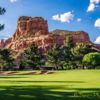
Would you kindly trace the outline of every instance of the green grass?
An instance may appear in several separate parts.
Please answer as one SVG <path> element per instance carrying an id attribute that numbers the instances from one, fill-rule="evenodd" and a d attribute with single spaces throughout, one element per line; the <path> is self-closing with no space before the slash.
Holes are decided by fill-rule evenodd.
<path id="1" fill-rule="evenodd" d="M 100 100 L 100 70 L 76 70 L 72 71 L 57 71 L 52 74 L 47 74 L 29 75 L 24 75 L 30 72 L 27 71 L 25 72 L 19 72 L 15 75 L 0 75 L 0 100 Z"/>

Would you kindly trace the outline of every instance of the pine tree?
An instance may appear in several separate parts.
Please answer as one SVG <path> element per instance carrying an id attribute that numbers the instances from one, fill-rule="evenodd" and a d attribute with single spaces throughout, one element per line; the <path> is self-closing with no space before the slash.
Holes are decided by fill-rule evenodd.
<path id="1" fill-rule="evenodd" d="M 6 70 L 13 70 L 13 68 L 14 62 L 13 64 L 14 60 L 15 59 L 13 59 L 11 54 L 11 50 L 7 49 L 0 49 L 0 69 L 1 71 Z"/>
<path id="2" fill-rule="evenodd" d="M 25 68 L 26 67 L 31 67 L 33 69 L 39 69 L 43 64 L 44 66 L 44 57 L 38 48 L 35 44 L 33 44 L 27 48 L 22 55 L 22 60 L 21 61 L 20 68 L 21 70 Z"/>
<path id="3" fill-rule="evenodd" d="M 0 15 L 3 15 L 5 12 L 6 11 L 5 8 L 0 7 Z M 1 25 L 3 24 L 0 24 L 0 30 L 4 29 L 4 25 L 5 24 Z"/>
<path id="4" fill-rule="evenodd" d="M 47 62 L 51 65 L 55 66 L 55 69 L 58 70 L 59 68 L 59 64 L 61 60 L 62 56 L 61 46 L 56 44 L 57 45 L 55 45 L 48 51 L 47 55 L 48 61 Z"/>

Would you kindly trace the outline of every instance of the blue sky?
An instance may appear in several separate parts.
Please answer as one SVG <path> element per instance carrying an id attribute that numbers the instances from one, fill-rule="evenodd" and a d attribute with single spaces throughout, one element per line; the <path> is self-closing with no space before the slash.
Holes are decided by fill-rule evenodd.
<path id="1" fill-rule="evenodd" d="M 5 7 L 7 11 L 4 16 L 0 16 L 0 23 L 4 23 L 5 24 L 5 28 L 4 30 L 0 32 L 0 39 L 7 38 L 13 35 L 15 31 L 17 26 L 17 21 L 20 16 L 30 16 L 34 17 L 37 16 L 41 16 L 48 20 L 49 30 L 50 31 L 57 29 L 71 30 L 74 31 L 81 30 L 86 31 L 89 35 L 91 39 L 91 41 L 98 43 L 100 43 L 100 0 L 0 0 L 0 6 Z"/>

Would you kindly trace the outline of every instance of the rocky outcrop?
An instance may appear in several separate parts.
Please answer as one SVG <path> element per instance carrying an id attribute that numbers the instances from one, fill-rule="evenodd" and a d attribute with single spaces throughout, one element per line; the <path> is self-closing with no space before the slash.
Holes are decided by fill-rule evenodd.
<path id="1" fill-rule="evenodd" d="M 45 20 L 41 17 L 33 17 L 35 18 L 23 16 L 18 19 L 17 27 L 16 31 L 12 37 L 6 40 L 1 40 L 0 43 L 0 48 L 9 48 L 13 51 L 16 56 L 20 54 L 22 52 L 30 45 L 34 43 L 38 46 L 38 48 L 44 52 L 45 52 L 49 49 L 55 44 L 59 44 L 62 45 L 67 36 L 71 35 L 73 39 L 74 44 L 75 43 L 79 42 L 90 43 L 90 41 L 89 37 L 87 33 L 82 31 L 75 32 L 62 30 L 56 30 L 52 32 L 49 32 L 48 29 L 48 24 L 46 20 Z"/>
<path id="2" fill-rule="evenodd" d="M 51 33 L 59 35 L 66 37 L 71 36 L 73 40 L 74 43 L 79 43 L 77 42 L 81 43 L 80 42 L 86 43 L 90 43 L 91 42 L 89 36 L 87 35 L 89 34 L 83 31 L 72 31 L 62 30 L 56 29 L 58 30 L 55 30 Z"/>
<path id="3" fill-rule="evenodd" d="M 0 40 L 0 48 L 4 48 L 5 46 L 5 42 L 2 38 L 2 40 Z"/>
<path id="4" fill-rule="evenodd" d="M 33 17 L 27 17 L 23 16 L 18 19 L 18 20 L 16 32 L 14 34 L 11 39 L 6 40 L 6 41 L 1 41 L 1 48 L 9 48 L 14 51 L 14 53 L 24 52 L 22 51 L 24 50 L 30 45 L 33 43 L 35 43 L 38 47 L 40 49 L 44 52 L 45 52 L 50 48 L 56 43 L 61 44 L 63 44 L 64 38 L 65 40 L 64 36 L 57 35 L 51 34 L 53 33 L 48 32 L 48 24 L 46 20 L 45 20 L 41 17 L 37 17 L 31 18 Z M 8 41 L 8 43 L 6 42 L 7 41 Z"/>
<path id="5" fill-rule="evenodd" d="M 6 40 L 1 39 L 3 40 L 0 40 L 0 48 L 5 48 L 10 42 L 11 44 L 12 38 L 10 38 Z"/>
<path id="6" fill-rule="evenodd" d="M 48 25 L 46 20 L 45 20 L 41 17 L 34 17 L 34 18 L 22 16 L 22 17 L 19 18 L 17 26 L 17 29 L 14 35 L 13 36 L 13 41 L 17 40 L 21 38 L 26 37 L 26 38 L 30 36 L 40 35 L 44 35 L 48 33 Z"/>

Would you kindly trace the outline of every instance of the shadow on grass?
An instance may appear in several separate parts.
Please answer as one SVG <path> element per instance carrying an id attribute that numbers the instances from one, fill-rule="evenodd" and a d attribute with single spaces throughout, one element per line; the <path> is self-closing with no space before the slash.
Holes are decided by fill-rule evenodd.
<path id="1" fill-rule="evenodd" d="M 46 86 L 45 87 L 41 86 L 35 86 L 25 87 L 21 86 L 20 88 L 20 86 L 12 87 L 8 86 L 10 87 L 4 86 L 6 87 L 0 87 L 0 100 L 100 100 L 100 89 L 84 88 L 85 89 L 81 88 L 77 89 L 78 88 L 68 88 L 68 91 L 66 88 L 66 91 L 58 91 L 56 89 L 62 88 L 64 87 L 56 86 L 48 86 L 50 87 Z M 54 91 L 55 89 L 56 91 Z M 73 90 L 75 91 L 72 91 Z"/>
<path id="2" fill-rule="evenodd" d="M 9 79 L 22 78 L 26 78 L 26 76 L 8 76 L 10 75 L 6 76 L 2 75 L 0 76 L 0 80 L 1 78 L 5 79 Z"/>
<path id="3" fill-rule="evenodd" d="M 36 72 L 30 72 L 26 73 L 18 73 L 18 75 L 36 75 L 38 73 Z M 16 75 L 17 75 L 17 74 L 16 73 Z"/>
<path id="4" fill-rule="evenodd" d="M 0 81 L 5 82 L 12 82 L 23 83 L 21 82 L 26 83 L 60 83 L 58 84 L 63 83 L 76 83 L 74 84 L 81 83 L 86 83 L 83 81 L 37 81 L 33 80 L 35 81 L 29 80 L 31 81 L 18 80 L 0 80 Z M 15 79 L 14 76 L 13 78 Z M 20 76 L 20 78 L 21 78 L 21 77 Z"/>

